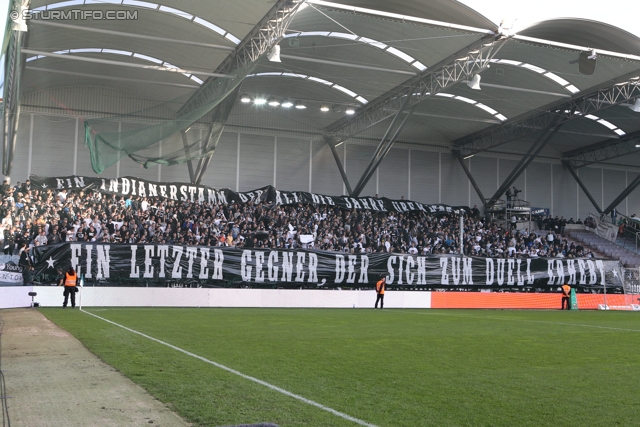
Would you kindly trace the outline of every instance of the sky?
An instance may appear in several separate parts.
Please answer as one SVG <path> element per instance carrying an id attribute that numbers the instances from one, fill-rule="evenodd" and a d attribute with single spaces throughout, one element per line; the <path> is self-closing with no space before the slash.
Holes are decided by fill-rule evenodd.
<path id="1" fill-rule="evenodd" d="M 640 28 L 636 11 L 640 4 L 640 0 L 608 0 L 604 1 L 588 0 L 457 0 L 474 9 L 496 24 L 500 24 L 503 19 L 511 20 L 515 19 L 514 30 L 516 31 L 538 21 L 556 18 L 564 18 L 568 17 L 588 19 L 602 22 L 619 27 L 635 35 L 640 37 Z"/>

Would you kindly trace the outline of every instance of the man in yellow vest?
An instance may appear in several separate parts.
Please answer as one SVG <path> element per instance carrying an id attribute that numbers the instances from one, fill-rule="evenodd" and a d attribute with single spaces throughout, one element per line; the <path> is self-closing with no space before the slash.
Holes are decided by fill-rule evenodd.
<path id="1" fill-rule="evenodd" d="M 64 277 L 60 282 L 59 286 L 64 284 L 64 290 L 63 295 L 64 297 L 63 308 L 67 307 L 69 296 L 71 297 L 71 304 L 72 308 L 75 308 L 75 294 L 77 291 L 76 285 L 77 283 L 77 274 L 71 265 L 66 273 L 65 273 Z"/>
<path id="2" fill-rule="evenodd" d="M 562 303 L 561 310 L 565 310 L 564 309 L 566 303 L 566 309 L 569 310 L 571 309 L 571 287 L 566 283 L 561 287 L 562 289 Z"/>
<path id="3" fill-rule="evenodd" d="M 377 298 L 375 304 L 374 309 L 377 309 L 378 303 L 379 301 L 380 303 L 380 308 L 383 309 L 384 301 L 384 295 L 386 284 L 386 280 L 384 276 L 382 276 L 380 280 L 376 283 L 376 288 Z"/>

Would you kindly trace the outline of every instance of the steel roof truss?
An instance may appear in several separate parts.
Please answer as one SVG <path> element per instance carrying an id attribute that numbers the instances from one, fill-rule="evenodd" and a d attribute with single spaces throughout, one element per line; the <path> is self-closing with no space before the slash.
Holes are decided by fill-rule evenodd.
<path id="1" fill-rule="evenodd" d="M 214 144 L 211 148 L 211 154 L 206 156 L 205 158 L 200 158 L 195 172 L 196 178 L 194 183 L 198 185 L 200 184 L 208 166 L 210 162 L 212 156 L 219 142 L 220 138 L 217 138 Z M 210 123 L 208 132 L 203 149 L 206 153 L 209 149 L 209 146 L 211 142 L 212 134 L 213 136 L 214 123 Z"/>
<path id="2" fill-rule="evenodd" d="M 404 105 L 404 96 L 410 96 L 408 107 L 412 107 L 457 83 L 470 78 L 487 68 L 493 58 L 508 39 L 500 35 L 486 36 L 454 54 L 420 74 L 398 86 L 367 105 L 353 117 L 340 120 L 326 128 L 325 131 L 334 135 L 337 142 L 346 140 L 378 124 L 392 116 Z M 407 95 L 407 87 L 415 88 Z"/>
<path id="3" fill-rule="evenodd" d="M 529 136 L 546 128 L 558 115 L 562 115 L 562 120 L 559 125 L 629 101 L 640 96 L 639 78 L 635 76 L 630 79 L 607 88 L 601 89 L 544 111 L 543 113 L 520 120 L 502 124 L 498 126 L 470 137 L 462 138 L 454 143 L 454 148 L 459 149 L 464 156 L 473 155 L 510 142 L 525 136 Z"/>
<path id="4" fill-rule="evenodd" d="M 274 6 L 237 47 L 216 69 L 215 73 L 230 74 L 257 60 L 262 55 L 274 46 L 281 40 L 299 8 L 301 2 L 293 2 L 289 0 L 279 0 Z M 177 114 L 185 114 L 198 108 L 208 102 L 210 94 L 215 90 L 215 86 L 211 83 L 215 78 L 208 78 L 180 110 Z"/>
<path id="5" fill-rule="evenodd" d="M 605 141 L 577 150 L 565 153 L 564 161 L 568 162 L 574 169 L 578 169 L 582 167 L 620 157 L 638 153 L 638 144 L 640 144 L 640 132 L 636 132 L 614 141 Z"/>

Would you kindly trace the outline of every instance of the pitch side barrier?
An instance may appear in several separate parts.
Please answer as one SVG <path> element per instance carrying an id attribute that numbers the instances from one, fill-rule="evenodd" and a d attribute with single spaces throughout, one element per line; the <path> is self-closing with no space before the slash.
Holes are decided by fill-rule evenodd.
<path id="1" fill-rule="evenodd" d="M 425 256 L 383 253 L 353 254 L 315 250 L 281 250 L 148 244 L 67 243 L 34 248 L 35 280 L 41 283 L 53 282 L 58 269 L 65 272 L 70 265 L 85 279 L 85 285 L 92 286 L 233 287 L 300 289 L 371 289 L 381 277 L 386 277 L 388 290 L 447 290 L 470 291 L 488 289 L 515 292 L 557 292 L 562 283 L 568 283 L 580 292 L 593 293 L 621 293 L 623 288 L 620 262 L 600 259 L 502 258 L 463 257 L 457 255 L 433 255 Z"/>

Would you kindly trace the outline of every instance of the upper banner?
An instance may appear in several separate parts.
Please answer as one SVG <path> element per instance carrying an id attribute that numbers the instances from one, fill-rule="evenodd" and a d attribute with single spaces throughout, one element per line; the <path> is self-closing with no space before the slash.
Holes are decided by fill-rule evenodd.
<path id="1" fill-rule="evenodd" d="M 71 191 L 91 190 L 104 193 L 124 196 L 157 197 L 183 202 L 216 203 L 225 204 L 255 202 L 262 202 L 269 206 L 299 204 L 297 203 L 337 206 L 346 209 L 368 210 L 386 212 L 402 212 L 421 211 L 433 215 L 452 213 L 469 212 L 469 208 L 461 206 L 454 207 L 440 204 L 424 204 L 412 201 L 400 200 L 393 200 L 386 198 L 335 196 L 328 196 L 305 192 L 298 192 L 280 191 L 272 186 L 268 186 L 248 192 L 237 192 L 227 189 L 217 190 L 209 186 L 180 183 L 160 183 L 129 177 L 123 177 L 115 179 L 75 176 L 45 178 L 33 175 L 30 177 L 33 188 L 61 190 L 65 189 Z"/>
<path id="2" fill-rule="evenodd" d="M 58 269 L 65 271 L 71 266 L 90 283 L 107 285 L 122 284 L 130 286 L 162 286 L 235 287 L 242 286 L 280 288 L 328 288 L 345 287 L 370 288 L 384 275 L 390 289 L 437 289 L 460 290 L 497 289 L 508 291 L 556 292 L 562 284 L 567 283 L 583 292 L 599 292 L 606 288 L 608 292 L 621 292 L 622 286 L 619 262 L 606 260 L 534 258 L 519 259 L 464 257 L 458 255 L 424 256 L 385 253 L 353 254 L 312 250 L 270 250 L 199 246 L 62 243 L 57 245 L 34 247 L 35 276 L 55 276 Z"/>

